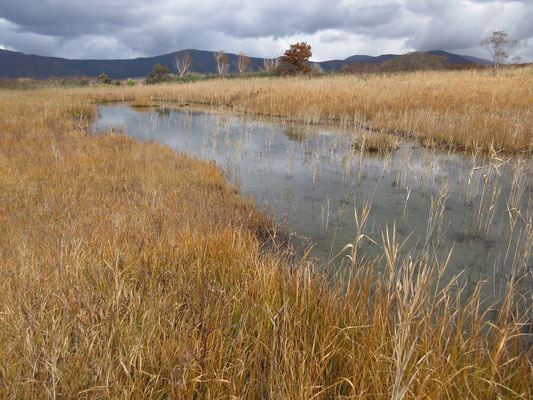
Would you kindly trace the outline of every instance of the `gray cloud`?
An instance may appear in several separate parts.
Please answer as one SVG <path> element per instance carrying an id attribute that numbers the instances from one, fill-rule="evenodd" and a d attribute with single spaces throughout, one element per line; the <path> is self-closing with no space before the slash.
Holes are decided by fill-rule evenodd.
<path id="1" fill-rule="evenodd" d="M 407 51 L 438 49 L 488 57 L 478 45 L 480 40 L 495 30 L 504 30 L 524 43 L 520 53 L 524 59 L 533 61 L 533 50 L 526 40 L 533 42 L 533 4 L 529 1 L 435 0 L 375 0 L 371 2 L 360 0 L 296 0 L 290 3 L 285 1 L 207 0 L 199 2 L 168 0 L 95 0 L 88 2 L 69 0 L 19 0 L 0 3 L 0 46 L 28 53 L 74 58 L 125 58 L 156 55 L 188 48 L 212 50 L 221 49 L 230 52 L 244 51 L 249 55 L 262 57 L 278 55 L 292 42 L 303 39 L 312 45 L 315 59 L 344 58 L 354 54 L 379 54 L 389 52 L 403 53 Z"/>
<path id="2" fill-rule="evenodd" d="M 479 0 L 466 2 L 457 0 L 449 0 L 445 5 L 440 2 L 434 10 L 435 12 L 427 22 L 419 28 L 415 34 L 406 40 L 407 47 L 423 50 L 441 49 L 486 57 L 486 52 L 479 47 L 480 40 L 489 36 L 495 31 L 504 30 L 512 37 L 519 39 L 523 44 L 524 57 L 533 60 L 533 55 L 527 45 L 527 40 L 533 37 L 531 26 L 533 6 L 530 2 L 523 1 L 487 1 Z"/>

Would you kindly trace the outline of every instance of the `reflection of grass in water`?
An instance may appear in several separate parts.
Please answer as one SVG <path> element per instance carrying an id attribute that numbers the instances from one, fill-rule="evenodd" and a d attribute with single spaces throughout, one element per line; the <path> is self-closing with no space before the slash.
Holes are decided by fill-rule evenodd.
<path id="1" fill-rule="evenodd" d="M 293 155 L 294 145 L 292 142 L 289 146 L 287 150 L 286 157 L 286 176 L 288 179 L 292 178 L 293 174 L 294 159 Z"/>
<path id="2" fill-rule="evenodd" d="M 453 233 L 459 241 L 465 243 L 464 237 L 470 239 L 479 236 L 487 249 L 494 241 L 489 234 L 497 216 L 500 224 L 497 234 L 501 233 L 501 222 L 506 215 L 502 214 L 496 215 L 501 191 L 497 178 L 501 167 L 509 163 L 509 159 L 503 159 L 493 151 L 488 160 L 481 158 L 479 150 L 473 153 L 474 164 L 471 169 L 465 196 L 471 198 L 472 212 L 465 210 L 464 216 L 465 220 L 463 235 Z M 324 162 L 324 157 L 342 176 L 342 180 L 346 185 L 346 189 L 361 184 L 360 178 L 356 183 L 353 179 L 353 162 L 359 155 L 359 175 L 363 173 L 366 154 L 346 144 L 350 141 L 349 136 L 341 140 L 342 135 L 323 135 L 311 130 L 309 126 L 297 127 L 293 124 L 284 125 L 284 132 L 287 133 L 287 129 L 303 133 L 300 138 L 305 154 L 305 163 L 309 164 L 313 171 L 313 184 L 315 183 L 320 163 Z M 448 160 L 444 155 L 437 160 L 431 155 L 424 156 L 421 172 L 422 191 L 416 193 L 430 199 L 442 189 L 442 173 Z M 403 146 L 402 153 L 396 159 L 395 166 L 396 170 L 393 183 L 398 190 L 406 192 L 403 202 L 403 212 L 398 211 L 398 216 L 405 225 L 407 212 L 407 205 L 410 198 L 412 189 L 408 185 L 408 177 L 412 180 L 417 178 L 408 174 L 412 169 L 410 157 L 412 153 L 407 146 Z M 294 152 L 294 143 L 287 148 L 286 169 L 286 175 L 289 179 L 293 176 Z M 242 155 L 241 150 L 242 144 L 238 138 L 234 140 L 235 153 L 230 158 L 235 157 L 235 168 Z M 216 126 L 226 126 L 226 143 L 228 139 L 229 117 L 217 118 Z M 435 230 L 437 242 L 442 243 L 444 235 L 441 228 Z M 265 143 L 271 142 L 274 134 L 271 129 L 271 135 L 265 135 Z M 242 136 L 247 128 L 243 125 L 239 128 Z M 507 243 L 515 243 L 512 232 Z M 444 221 L 442 215 L 437 226 L 442 226 Z M 227 159 L 228 169 L 232 164 L 231 159 Z M 500 254 L 505 264 L 507 258 Z M 405 226 L 401 225 L 400 229 L 405 230 Z M 483 186 L 478 185 L 483 180 Z M 428 224 L 432 227 L 430 218 Z M 426 233 L 427 241 L 430 236 Z M 471 183 L 477 181 L 477 185 Z"/>

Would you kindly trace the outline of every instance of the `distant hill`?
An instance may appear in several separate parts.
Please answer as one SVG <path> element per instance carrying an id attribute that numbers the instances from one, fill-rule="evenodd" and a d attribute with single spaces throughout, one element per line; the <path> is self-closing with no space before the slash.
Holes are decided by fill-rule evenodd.
<path id="1" fill-rule="evenodd" d="M 464 55 L 462 55 L 460 56 L 476 64 L 488 66 L 493 66 L 493 62 L 483 59 L 476 57 Z"/>
<path id="2" fill-rule="evenodd" d="M 157 63 L 164 65 L 174 71 L 173 62 L 176 57 L 188 52 L 193 60 L 192 71 L 199 73 L 216 73 L 216 62 L 212 52 L 190 49 L 153 57 L 118 60 L 72 60 L 68 59 L 25 54 L 11 51 L 0 50 L 0 77 L 11 78 L 29 77 L 39 79 L 44 79 L 52 76 L 61 77 L 72 77 L 76 76 L 95 77 L 105 72 L 111 79 L 123 79 L 131 77 L 146 77 Z M 252 68 L 256 70 L 263 65 L 263 59 L 255 58 L 250 58 Z M 230 64 L 230 72 L 235 71 L 234 63 L 237 56 L 233 54 L 227 54 Z"/>
<path id="3" fill-rule="evenodd" d="M 425 54 L 437 56 L 445 56 L 449 64 L 468 65 L 476 64 L 487 65 L 491 65 L 490 61 L 474 58 L 476 57 L 468 57 L 442 51 L 438 50 L 434 50 L 425 52 Z M 347 58 L 341 63 L 346 64 L 356 62 L 362 64 L 370 64 L 377 65 L 400 56 L 401 55 L 395 54 L 384 54 L 376 57 L 365 55 L 355 55 Z"/>
<path id="4" fill-rule="evenodd" d="M 399 56 L 400 55 L 392 54 L 386 54 L 378 56 L 356 55 L 347 58 L 345 61 L 347 63 L 357 62 L 363 64 L 372 64 L 376 65 Z"/>
<path id="5" fill-rule="evenodd" d="M 0 78 L 23 78 L 46 79 L 53 76 L 60 77 L 95 77 L 105 72 L 111 79 L 125 79 L 131 77 L 145 77 L 153 68 L 155 64 L 167 65 L 174 72 L 173 62 L 176 56 L 189 53 L 193 61 L 192 71 L 198 73 L 216 73 L 216 63 L 213 52 L 189 49 L 153 57 L 117 60 L 73 60 L 61 58 L 22 54 L 24 53 L 5 50 L 0 50 Z M 331 60 L 318 63 L 325 71 L 338 71 L 345 64 L 356 62 L 363 64 L 377 64 L 398 56 L 393 54 L 388 54 L 375 57 L 366 55 L 355 55 L 342 60 Z M 462 56 L 441 51 L 431 51 L 426 54 L 446 56 L 452 64 L 476 64 L 489 65 L 489 61 L 467 56 Z M 252 71 L 263 68 L 263 59 L 250 57 Z M 227 53 L 230 64 L 230 72 L 236 72 L 235 63 L 237 58 L 235 54 Z"/>
<path id="6" fill-rule="evenodd" d="M 450 64 L 463 65 L 479 64 L 482 65 L 491 65 L 493 64 L 489 61 L 474 57 L 459 55 L 443 51 L 437 50 L 433 50 L 431 51 L 427 51 L 426 54 L 437 56 L 445 56 Z"/>

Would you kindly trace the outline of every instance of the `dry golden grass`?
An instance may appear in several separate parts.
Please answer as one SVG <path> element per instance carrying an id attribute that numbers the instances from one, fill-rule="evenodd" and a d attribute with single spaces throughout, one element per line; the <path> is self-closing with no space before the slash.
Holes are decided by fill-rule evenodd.
<path id="1" fill-rule="evenodd" d="M 381 132 L 370 131 L 366 131 L 365 134 L 358 136 L 355 140 L 353 147 L 356 149 L 371 153 L 387 153 L 394 152 L 398 148 L 399 144 L 398 145 L 399 139 L 392 134 Z"/>
<path id="2" fill-rule="evenodd" d="M 517 69 L 506 69 L 495 75 L 490 71 L 433 71 L 404 74 L 360 76 L 327 76 L 319 78 L 261 78 L 249 79 L 213 80 L 179 85 L 172 84 L 121 89 L 112 88 L 88 89 L 83 92 L 95 99 L 121 100 L 127 99 L 145 102 L 155 100 L 196 103 L 230 107 L 235 111 L 266 115 L 279 116 L 308 123 L 333 122 L 345 125 L 360 124 L 379 130 L 386 130 L 416 138 L 425 145 L 467 149 L 477 149 L 513 152 L 518 151 L 532 153 L 533 146 L 533 67 Z"/>
<path id="3" fill-rule="evenodd" d="M 83 130 L 95 109 L 89 103 L 91 96 L 104 97 L 101 91 L 46 90 L 30 92 L 0 91 L 0 313 L 0 398 L 273 398 L 284 399 L 353 398 L 397 399 L 408 398 L 532 398 L 533 352 L 519 336 L 524 319 L 515 306 L 513 289 L 491 323 L 482 317 L 478 297 L 463 305 L 451 288 L 434 294 L 432 276 L 444 266 L 428 254 L 412 262 L 399 258 L 399 246 L 387 232 L 382 245 L 388 271 L 379 273 L 372 262 L 360 264 L 354 250 L 352 275 L 348 282 L 326 282 L 305 264 L 290 264 L 284 256 L 263 247 L 261 237 L 270 227 L 268 220 L 224 182 L 214 165 L 194 160 L 154 143 L 141 144 L 118 135 L 90 136 Z M 167 95 L 177 88 L 112 89 L 111 98 L 140 96 L 160 90 Z"/>

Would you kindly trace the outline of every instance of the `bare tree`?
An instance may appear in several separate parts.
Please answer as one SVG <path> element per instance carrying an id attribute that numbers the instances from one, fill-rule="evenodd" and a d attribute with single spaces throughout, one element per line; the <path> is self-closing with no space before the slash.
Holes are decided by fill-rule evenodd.
<path id="1" fill-rule="evenodd" d="M 188 52 L 181 56 L 176 56 L 174 60 L 174 65 L 176 68 L 180 77 L 182 77 L 189 71 L 192 66 L 192 59 L 189 53 Z"/>
<path id="2" fill-rule="evenodd" d="M 481 41 L 480 45 L 484 48 L 491 54 L 493 61 L 495 71 L 499 69 L 507 60 L 510 54 L 518 45 L 518 40 L 508 37 L 507 33 L 503 31 L 495 31 L 491 36 Z"/>
<path id="3" fill-rule="evenodd" d="M 223 50 L 216 52 L 213 53 L 216 60 L 217 66 L 217 73 L 220 75 L 226 74 L 229 70 L 229 63 L 228 58 L 225 54 Z"/>
<path id="4" fill-rule="evenodd" d="M 251 63 L 249 58 L 242 52 L 237 55 L 237 57 L 235 65 L 240 75 L 241 75 L 248 71 L 250 67 Z"/>
<path id="5" fill-rule="evenodd" d="M 279 64 L 279 58 L 275 58 L 269 59 L 265 58 L 264 61 L 264 70 L 268 72 L 274 72 L 278 66 Z"/>

